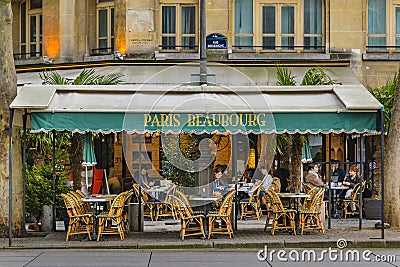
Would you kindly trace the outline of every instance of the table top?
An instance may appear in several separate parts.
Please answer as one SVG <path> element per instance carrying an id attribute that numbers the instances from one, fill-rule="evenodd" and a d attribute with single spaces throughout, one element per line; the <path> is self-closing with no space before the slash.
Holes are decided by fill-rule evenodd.
<path id="1" fill-rule="evenodd" d="M 117 195 L 109 195 L 95 194 L 97 195 L 93 195 L 82 198 L 82 201 L 85 202 L 105 202 L 113 200 Z"/>
<path id="2" fill-rule="evenodd" d="M 278 193 L 279 197 L 286 198 L 307 198 L 311 196 L 310 194 L 302 193 Z"/>
<path id="3" fill-rule="evenodd" d="M 161 187 L 155 186 L 147 189 L 144 189 L 148 192 L 166 192 L 171 188 L 167 187 Z"/>
<path id="4" fill-rule="evenodd" d="M 348 186 L 340 185 L 336 185 L 332 186 L 332 184 L 330 188 L 332 190 L 342 190 L 349 189 L 349 188 Z M 325 185 L 327 186 L 325 187 L 329 189 L 329 185 Z"/>
<path id="5" fill-rule="evenodd" d="M 217 200 L 222 197 L 214 196 L 207 196 L 203 197 L 199 196 L 190 196 L 189 199 L 191 201 L 213 201 Z"/>

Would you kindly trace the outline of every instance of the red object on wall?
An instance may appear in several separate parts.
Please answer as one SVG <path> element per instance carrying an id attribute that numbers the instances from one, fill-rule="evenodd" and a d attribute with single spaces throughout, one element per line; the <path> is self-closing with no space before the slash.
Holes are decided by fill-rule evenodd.
<path id="1" fill-rule="evenodd" d="M 103 169 L 98 169 L 95 167 L 94 166 L 93 176 L 92 193 L 93 194 L 100 194 L 101 192 L 103 176 Z"/>

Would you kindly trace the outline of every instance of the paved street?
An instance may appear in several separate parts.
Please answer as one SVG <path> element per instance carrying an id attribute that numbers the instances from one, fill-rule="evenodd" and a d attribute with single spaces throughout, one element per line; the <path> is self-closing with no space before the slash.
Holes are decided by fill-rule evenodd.
<path id="1" fill-rule="evenodd" d="M 400 266 L 399 250 L 400 246 L 400 229 L 389 229 L 385 231 L 385 240 L 379 239 L 381 231 L 374 228 L 375 221 L 363 220 L 363 229 L 358 231 L 358 220 L 354 218 L 350 219 L 332 220 L 332 229 L 327 229 L 325 236 L 316 231 L 303 236 L 299 235 L 295 236 L 285 232 L 278 232 L 273 236 L 268 232 L 264 232 L 265 216 L 260 221 L 255 220 L 239 221 L 238 229 L 233 239 L 223 236 L 218 236 L 211 239 L 203 240 L 196 237 L 188 237 L 182 242 L 179 237 L 180 224 L 172 221 L 145 221 L 144 233 L 131 232 L 123 242 L 116 236 L 107 237 L 106 241 L 83 241 L 83 236 L 74 236 L 70 242 L 65 242 L 65 232 L 61 231 L 40 235 L 29 234 L 27 238 L 14 238 L 10 248 L 7 239 L 0 239 L 0 267 L 19 266 L 121 266 L 172 266 L 176 267 L 183 266 L 230 266 L 250 267 L 255 266 L 305 266 L 306 261 L 308 267 L 321 266 L 321 260 L 327 266 Z M 381 255 L 388 256 L 389 262 L 379 262 L 375 255 Z M 358 256 L 359 261 L 353 259 L 355 252 Z"/>
<path id="2" fill-rule="evenodd" d="M 315 250 L 316 259 L 309 261 L 306 255 L 302 260 L 302 250 L 286 250 L 287 255 L 280 260 L 276 257 L 272 260 L 264 261 L 257 251 L 253 250 L 215 250 L 211 251 L 203 250 L 199 251 L 159 250 L 86 250 L 67 249 L 65 250 L 30 250 L 0 251 L 0 267 L 18 267 L 22 266 L 31 267 L 39 267 L 78 266 L 113 266 L 124 267 L 122 266 L 154 267 L 213 266 L 229 267 L 236 266 L 246 267 L 259 266 L 286 266 L 289 264 L 295 266 L 321 266 L 321 261 L 326 266 L 400 266 L 400 250 L 373 250 L 371 254 L 364 260 L 362 256 L 363 250 L 359 250 L 360 256 L 360 260 L 350 257 L 346 260 L 345 255 L 342 259 L 331 256 L 330 259 L 327 253 L 323 260 L 318 258 L 321 254 L 321 250 Z M 384 256 L 392 262 L 377 262 L 377 260 L 385 259 Z M 299 258 L 294 257 L 299 252 Z M 375 255 L 380 255 L 378 259 Z"/>

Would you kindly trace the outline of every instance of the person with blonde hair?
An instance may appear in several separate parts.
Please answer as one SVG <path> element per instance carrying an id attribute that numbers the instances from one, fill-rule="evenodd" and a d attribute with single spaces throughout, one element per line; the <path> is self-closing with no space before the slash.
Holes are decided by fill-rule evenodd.
<path id="1" fill-rule="evenodd" d="M 357 165 L 351 165 L 349 169 L 349 175 L 345 177 L 343 181 L 343 185 L 349 187 L 349 189 L 344 192 L 344 195 L 342 192 L 342 198 L 346 198 L 346 197 L 350 196 L 353 190 L 354 186 L 360 182 L 360 178 L 358 174 L 359 170 L 359 166 Z"/>

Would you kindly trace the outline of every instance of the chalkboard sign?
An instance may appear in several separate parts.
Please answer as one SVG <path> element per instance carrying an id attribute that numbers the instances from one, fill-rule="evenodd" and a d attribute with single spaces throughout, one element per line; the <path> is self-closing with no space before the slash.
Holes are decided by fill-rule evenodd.
<path id="1" fill-rule="evenodd" d="M 226 49 L 227 47 L 227 39 L 224 35 L 217 33 L 211 33 L 213 34 L 209 34 L 206 38 L 206 48 L 209 49 Z"/>

